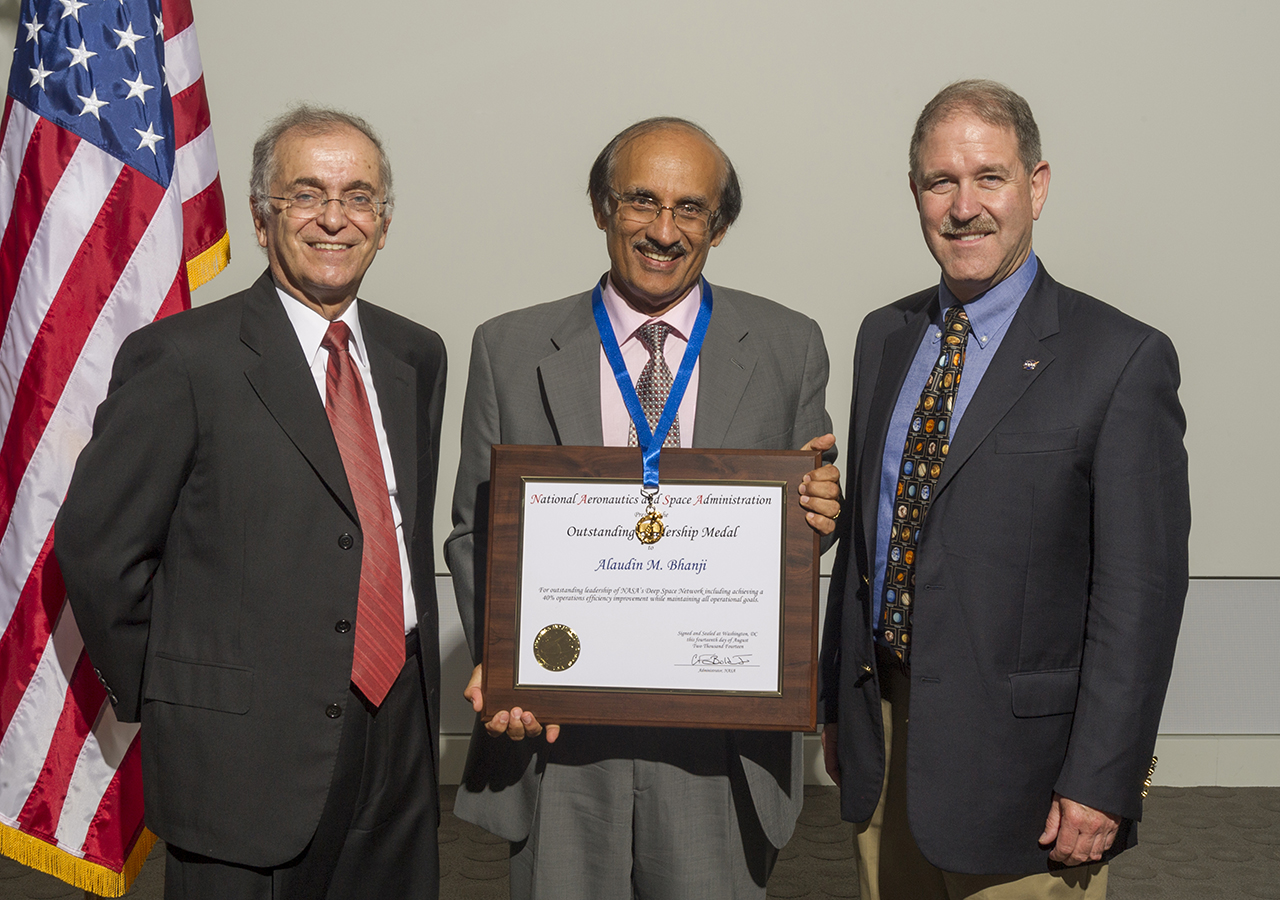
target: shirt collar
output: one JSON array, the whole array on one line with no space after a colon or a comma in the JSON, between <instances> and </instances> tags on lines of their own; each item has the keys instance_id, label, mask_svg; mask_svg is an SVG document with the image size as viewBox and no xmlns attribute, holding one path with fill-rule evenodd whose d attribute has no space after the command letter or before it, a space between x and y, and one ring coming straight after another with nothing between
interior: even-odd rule
<instances>
[{"instance_id":1,"label":"shirt collar","mask_svg":"<svg viewBox=\"0 0 1280 900\"><path fill-rule=\"evenodd\" d=\"M327 331L330 322L321 315L277 286L277 294L298 337L304 356L309 364L314 364L318 354L322 351L321 343ZM352 336L349 347L360 368L368 368L367 357L357 307L359 300L351 303L338 319L348 325Z\"/></svg>"},{"instance_id":2,"label":"shirt collar","mask_svg":"<svg viewBox=\"0 0 1280 900\"><path fill-rule=\"evenodd\" d=\"M1011 275L974 300L964 304L964 309L972 328L972 332L984 346L990 336L996 333L1015 313L1034 280L1038 267L1037 257L1032 249L1022 265ZM944 316L948 309L959 302L942 279L940 283L939 300L940 316Z\"/></svg>"},{"instance_id":3,"label":"shirt collar","mask_svg":"<svg viewBox=\"0 0 1280 900\"><path fill-rule=\"evenodd\" d=\"M606 277L602 298L616 338L620 346L635 337L640 327L649 321L660 320L671 326L673 333L687 343L694 326L700 306L701 296L701 278L686 296L673 307L660 316L648 316L633 309L621 296L614 287L610 278Z\"/></svg>"}]
</instances>

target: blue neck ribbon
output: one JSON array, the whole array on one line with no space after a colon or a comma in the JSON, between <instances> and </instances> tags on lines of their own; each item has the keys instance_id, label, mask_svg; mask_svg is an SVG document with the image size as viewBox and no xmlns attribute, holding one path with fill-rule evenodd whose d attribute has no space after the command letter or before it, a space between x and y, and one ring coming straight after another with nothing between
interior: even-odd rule
<instances>
[{"instance_id":1,"label":"blue neck ribbon","mask_svg":"<svg viewBox=\"0 0 1280 900\"><path fill-rule=\"evenodd\" d=\"M603 348L637 433L637 442L643 453L643 486L648 491L656 491L658 485L659 456L664 440L674 421L704 340L711 316L713 304L711 288L704 278L701 282L701 303L682 361L655 429L651 431L641 403L627 369L603 301L601 284L597 284L592 295L593 312Z\"/></svg>"}]
</instances>

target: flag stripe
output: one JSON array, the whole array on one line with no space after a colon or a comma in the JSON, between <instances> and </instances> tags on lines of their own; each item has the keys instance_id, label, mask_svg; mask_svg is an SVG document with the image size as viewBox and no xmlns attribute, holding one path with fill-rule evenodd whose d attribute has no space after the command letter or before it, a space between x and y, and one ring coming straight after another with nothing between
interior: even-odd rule
<instances>
[{"instance_id":1,"label":"flag stripe","mask_svg":"<svg viewBox=\"0 0 1280 900\"><path fill-rule=\"evenodd\" d=\"M13 402L10 424L0 445L0 528L4 528L22 474L70 375L93 324L145 232L166 192L155 181L125 166L110 193L112 198L102 204L26 355L26 362Z\"/></svg>"},{"instance_id":2,"label":"flag stripe","mask_svg":"<svg viewBox=\"0 0 1280 900\"><path fill-rule=\"evenodd\" d=\"M0 129L0 178L0 242L2 242L8 226L14 206L16 185L25 153L33 130L40 118L26 106L14 102L12 97L6 96L3 129Z\"/></svg>"},{"instance_id":3,"label":"flag stripe","mask_svg":"<svg viewBox=\"0 0 1280 900\"><path fill-rule=\"evenodd\" d=\"M51 531L43 545L17 604L19 612L11 617L0 642L0 735L4 734L36 668L65 598L65 587L60 570L52 554L53 538Z\"/></svg>"},{"instance_id":4,"label":"flag stripe","mask_svg":"<svg viewBox=\"0 0 1280 900\"><path fill-rule=\"evenodd\" d=\"M184 232L184 241L190 259L197 256L218 242L225 234L225 227L216 221L209 215L209 211L225 209L224 198L219 178L215 175L213 181L201 191L183 202Z\"/></svg>"},{"instance_id":5,"label":"flag stripe","mask_svg":"<svg viewBox=\"0 0 1280 900\"><path fill-rule=\"evenodd\" d=\"M193 15L189 0L182 0L178 3L173 0L162 0L162 14L166 38L171 38L189 28L193 22Z\"/></svg>"},{"instance_id":6,"label":"flag stripe","mask_svg":"<svg viewBox=\"0 0 1280 900\"><path fill-rule=\"evenodd\" d=\"M207 130L179 149L175 157L175 181L180 198L184 202L202 191L218 178L217 160L212 131Z\"/></svg>"},{"instance_id":7,"label":"flag stripe","mask_svg":"<svg viewBox=\"0 0 1280 900\"><path fill-rule=\"evenodd\" d=\"M46 713L50 710L61 710L72 670L81 655L83 644L68 606L64 605L58 622L42 655L30 684L21 701L8 730L0 741L0 770L6 774L0 781L0 820L10 825L19 826L18 817L41 769L57 724L57 718Z\"/></svg>"},{"instance_id":8,"label":"flag stripe","mask_svg":"<svg viewBox=\"0 0 1280 900\"><path fill-rule=\"evenodd\" d=\"M81 652L74 668L44 763L19 817L19 821L25 832L53 840L71 778L86 737L105 699L105 691L97 679L86 655Z\"/></svg>"},{"instance_id":9,"label":"flag stripe","mask_svg":"<svg viewBox=\"0 0 1280 900\"><path fill-rule=\"evenodd\" d=\"M198 46L196 30L193 24L176 33L169 33L170 26L166 19L165 60L166 83L172 96L176 97L188 88L195 84L202 75L202 63Z\"/></svg>"},{"instance_id":10,"label":"flag stripe","mask_svg":"<svg viewBox=\"0 0 1280 900\"><path fill-rule=\"evenodd\" d=\"M83 747L65 791L66 801L62 808L55 837L59 845L78 848L83 846L97 812L102 785L108 783L121 764L139 729L138 724L118 722L111 705L99 700L96 721L83 740Z\"/></svg>"},{"instance_id":11,"label":"flag stripe","mask_svg":"<svg viewBox=\"0 0 1280 900\"><path fill-rule=\"evenodd\" d=\"M117 868L129 855L129 848L133 846L143 829L143 795L141 790L142 778L139 741L134 739L103 794L102 801L88 829L83 845L84 858Z\"/></svg>"},{"instance_id":12,"label":"flag stripe","mask_svg":"<svg viewBox=\"0 0 1280 900\"><path fill-rule=\"evenodd\" d=\"M4 219L10 223L0 244L0 321L8 321L18 287L19 277L36 235L44 221L44 212L81 142L78 137L44 120L37 120L25 148L34 148L22 155L21 168L17 175L11 212ZM8 341L10 329L6 326L3 340Z\"/></svg>"},{"instance_id":13,"label":"flag stripe","mask_svg":"<svg viewBox=\"0 0 1280 900\"><path fill-rule=\"evenodd\" d=\"M18 374L22 372L32 343L54 297L124 165L87 142L80 141L63 169L55 171L50 167L39 176L53 188L42 196L47 197L28 241L25 258L15 253L13 307L0 309L5 319L5 331L0 340L0 369L10 374L0 382L0 433L8 430ZM41 139L35 153L28 154L35 166L44 155L43 144L59 142L62 130L43 120L36 132L47 130L57 132ZM6 519L5 498L13 489L0 484L0 531ZM0 283L10 284L9 257L3 254L0 258ZM13 233L27 228L20 220ZM0 294L0 306L4 305L4 296ZM24 160L24 173L30 170ZM20 178L19 191L25 186Z\"/></svg>"},{"instance_id":14,"label":"flag stripe","mask_svg":"<svg viewBox=\"0 0 1280 900\"><path fill-rule=\"evenodd\" d=\"M210 128L211 120L203 77L201 75L190 87L172 98L174 115L174 147L181 148Z\"/></svg>"}]
</instances>

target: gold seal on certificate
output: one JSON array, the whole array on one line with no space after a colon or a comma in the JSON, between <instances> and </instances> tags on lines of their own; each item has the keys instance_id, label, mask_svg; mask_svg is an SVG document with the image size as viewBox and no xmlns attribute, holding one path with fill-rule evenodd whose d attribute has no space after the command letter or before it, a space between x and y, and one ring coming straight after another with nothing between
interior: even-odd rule
<instances>
[{"instance_id":1,"label":"gold seal on certificate","mask_svg":"<svg viewBox=\"0 0 1280 900\"><path fill-rule=\"evenodd\" d=\"M663 514L655 511L652 507L638 520L635 529L637 537L641 543L648 545L654 544L662 538L666 528L662 522Z\"/></svg>"},{"instance_id":2,"label":"gold seal on certificate","mask_svg":"<svg viewBox=\"0 0 1280 900\"><path fill-rule=\"evenodd\" d=\"M533 649L536 660L545 669L555 672L563 671L571 667L578 659L581 645L578 637L569 626L562 624L552 624L541 629L534 640Z\"/></svg>"}]
</instances>

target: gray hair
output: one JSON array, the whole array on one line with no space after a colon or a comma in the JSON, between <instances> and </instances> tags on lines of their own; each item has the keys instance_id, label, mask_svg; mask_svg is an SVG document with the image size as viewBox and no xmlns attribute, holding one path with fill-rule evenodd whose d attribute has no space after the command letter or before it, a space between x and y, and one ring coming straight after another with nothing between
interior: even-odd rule
<instances>
[{"instance_id":1,"label":"gray hair","mask_svg":"<svg viewBox=\"0 0 1280 900\"><path fill-rule=\"evenodd\" d=\"M712 233L722 228L726 229L732 225L740 213L743 201L740 183L732 162L708 132L697 124L679 117L661 116L646 119L632 125L615 135L599 154L590 170L588 194L596 209L612 212L612 198L610 193L618 155L625 145L642 136L664 130L682 128L704 137L719 153L724 165L724 175L720 187L719 208L713 217L710 228Z\"/></svg>"},{"instance_id":2,"label":"gray hair","mask_svg":"<svg viewBox=\"0 0 1280 900\"><path fill-rule=\"evenodd\" d=\"M960 114L968 113L976 116L987 124L1012 130L1018 143L1019 157L1028 176L1042 159L1040 133L1029 105L1023 97L1001 83L984 79L969 79L955 82L943 88L925 107L917 120L910 144L909 155L910 175L917 181L920 175L920 147L936 126Z\"/></svg>"},{"instance_id":3,"label":"gray hair","mask_svg":"<svg viewBox=\"0 0 1280 900\"><path fill-rule=\"evenodd\" d=\"M394 205L394 195L391 165L381 140L370 124L361 117L333 108L303 103L296 106L271 121L254 145L250 178L250 196L259 215L265 216L270 210L268 197L271 185L277 173L276 149L281 139L288 133L296 130L307 136L318 136L349 128L361 133L376 147L379 155L379 179L382 185L386 205L384 215L389 216Z\"/></svg>"}]
</instances>

